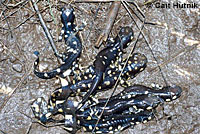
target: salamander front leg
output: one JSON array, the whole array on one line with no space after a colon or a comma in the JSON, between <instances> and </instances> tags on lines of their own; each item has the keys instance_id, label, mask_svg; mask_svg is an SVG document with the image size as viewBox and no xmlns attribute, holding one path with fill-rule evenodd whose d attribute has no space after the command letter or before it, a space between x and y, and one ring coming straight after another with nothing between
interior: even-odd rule
<instances>
[{"instance_id":1,"label":"salamander front leg","mask_svg":"<svg viewBox=\"0 0 200 134\"><path fill-rule=\"evenodd\" d=\"M51 119L52 113L49 112L47 107L47 103L42 96L41 98L37 98L31 105L31 108L35 116L35 118L36 118L41 122L45 124L45 123L53 121L52 117Z\"/></svg>"},{"instance_id":2,"label":"salamander front leg","mask_svg":"<svg viewBox=\"0 0 200 134\"><path fill-rule=\"evenodd\" d=\"M60 33L58 38L58 42L61 42L63 38L65 32L65 28L63 26L62 29Z\"/></svg>"}]
</instances>

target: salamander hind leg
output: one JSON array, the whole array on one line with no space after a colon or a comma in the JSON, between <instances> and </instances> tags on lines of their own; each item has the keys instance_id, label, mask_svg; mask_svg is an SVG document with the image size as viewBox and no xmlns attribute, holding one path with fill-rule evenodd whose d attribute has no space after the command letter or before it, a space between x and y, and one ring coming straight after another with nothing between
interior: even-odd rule
<instances>
[{"instance_id":1,"label":"salamander hind leg","mask_svg":"<svg viewBox=\"0 0 200 134\"><path fill-rule=\"evenodd\" d=\"M31 108L35 116L35 118L39 119L39 121L43 122L41 123L46 123L51 120L52 120L51 117L52 114L49 112L48 113L47 103L42 96L41 98L37 98L31 105Z\"/></svg>"}]
</instances>

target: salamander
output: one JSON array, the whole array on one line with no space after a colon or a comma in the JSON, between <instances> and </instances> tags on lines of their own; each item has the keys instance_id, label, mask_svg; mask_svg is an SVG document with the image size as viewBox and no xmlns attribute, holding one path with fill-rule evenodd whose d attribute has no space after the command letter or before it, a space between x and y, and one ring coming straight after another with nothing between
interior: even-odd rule
<instances>
[{"instance_id":1,"label":"salamander","mask_svg":"<svg viewBox=\"0 0 200 134\"><path fill-rule=\"evenodd\" d=\"M74 9L70 7L71 8L64 8L64 6L61 10L61 21L63 25L61 32L59 36L58 41L62 41L63 36L64 36L64 40L67 42L69 37L70 37L72 33L76 32L76 25L74 23L75 16L73 12L74 12Z\"/></svg>"},{"instance_id":2,"label":"salamander","mask_svg":"<svg viewBox=\"0 0 200 134\"><path fill-rule=\"evenodd\" d=\"M111 104L115 105L113 104L116 102L112 103L113 99L124 100L128 100L129 98L133 98L137 100L136 98L138 97L142 97L143 99L147 99L150 94L153 103L158 104L159 100L160 102L167 101L171 101L176 99L181 96L182 89L178 86L171 86L163 87L163 89L159 90L154 90L145 86L139 85L135 85L125 89L120 93L114 96L110 99L111 102L107 105L103 114L112 109L109 105L113 107L113 108L112 112L107 112L111 114L110 115L108 114L105 119L102 115L101 119L97 125L94 129L96 123L95 118L91 117L83 118L78 118L81 119L79 123L83 126L83 130L88 131L86 132L104 133L113 133L118 131L122 131L131 126L133 126L139 123L139 122L143 122L144 123L152 119L154 116L153 112L149 109L156 109L154 108L158 105L155 105L155 107L150 107L145 110L145 109L135 113L131 112L133 111L126 110L118 112L116 115L113 110L119 105L112 106ZM93 115L98 115L97 111L99 107L96 106L100 104L100 103L104 103L108 100L106 99L101 99L97 105L90 107L90 110L92 110ZM160 99L161 100L154 99L154 97L159 97ZM138 104L140 104L144 101L138 101ZM126 107L127 104L122 105ZM81 113L84 114L85 110Z\"/></svg>"},{"instance_id":3,"label":"salamander","mask_svg":"<svg viewBox=\"0 0 200 134\"><path fill-rule=\"evenodd\" d=\"M162 89L158 90L152 89L152 88L141 85L134 85L132 86L131 86L127 88L121 92L121 98L125 98L125 99L130 97L130 96L134 97L139 96L147 95L151 94L155 96L159 96L162 100L168 102L176 99L180 97L182 92L182 91L181 87L175 85L163 87ZM113 97L114 99L114 97L119 98L119 95L117 95Z\"/></svg>"},{"instance_id":4,"label":"salamander","mask_svg":"<svg viewBox=\"0 0 200 134\"><path fill-rule=\"evenodd\" d=\"M49 107L52 107L52 105L55 105L55 107L51 108L53 109L56 107L56 101L60 102L68 99L69 96L74 96L77 94L81 95L80 94L88 91L93 81L92 76L93 78L94 72L90 71L91 72L86 75L80 80L75 82L74 84L69 85L56 89L51 95L49 101ZM123 81L123 86L127 79L135 77L137 74L145 69L147 61L147 59L145 56L145 55L138 53L134 53L129 59L129 60L122 74L121 81ZM113 68L109 67L106 71L105 73L105 77L103 81L100 86L99 85L96 91L97 92L98 92L109 89L113 87L119 75L121 70L119 68L115 67ZM126 59L124 59L120 66L123 66L125 63ZM89 69L92 70L94 69Z\"/></svg>"},{"instance_id":5,"label":"salamander","mask_svg":"<svg viewBox=\"0 0 200 134\"><path fill-rule=\"evenodd\" d=\"M128 111L130 107L134 108L132 112L136 111L136 113L138 109L143 110L148 110L155 109L159 104L164 102L165 101L171 101L176 99L181 96L182 89L178 86L171 86L163 87L163 89L159 90L154 90L145 86L139 85L135 85L124 89L123 91L116 95L111 97L110 101L108 103L105 108L104 107L107 101L107 98L103 99L99 99L97 104L96 105L93 101L88 107L84 107L84 109L80 110L77 114L86 119L98 119L98 117L103 110L104 109L104 113L102 114L102 118L104 118L104 116L108 116L117 113L122 113L122 111ZM95 113L93 114L90 113Z\"/></svg>"},{"instance_id":6,"label":"salamander","mask_svg":"<svg viewBox=\"0 0 200 134\"><path fill-rule=\"evenodd\" d=\"M116 95L112 96L113 97L109 100L111 101L117 99L124 99L126 100L131 98L135 98L139 96L143 97L147 95L147 96L151 95L152 96L158 96L161 100L163 103L164 101L168 102L172 101L180 97L182 92L182 91L181 87L175 85L163 87L162 89L156 90L152 88L146 86L140 85L133 85L126 88L121 92ZM99 99L98 102L101 103L106 103L107 99ZM94 101L93 104L95 105Z\"/></svg>"},{"instance_id":7,"label":"salamander","mask_svg":"<svg viewBox=\"0 0 200 134\"><path fill-rule=\"evenodd\" d=\"M125 62L125 60L121 61L123 52L123 49L127 48L133 37L133 30L129 27L123 27L116 38L108 43L106 48L99 52L92 66L82 75L72 81L69 85L56 89L51 95L48 104L42 97L33 102L31 107L35 117L43 123L54 122L59 123L63 123L66 130L71 133L76 133L76 131L82 127L84 131L92 132L94 128L94 133L113 133L118 131L122 131L141 122L145 123L154 117L153 110L161 103L165 101L171 101L176 99L181 96L182 89L177 86L171 86L165 87L161 90L154 90L148 87L140 85L135 85L128 87L129 86L126 81L134 77L138 73L145 69L147 61L145 56L140 54L135 54L129 59L128 63L122 73L120 81L125 90L116 95L111 97L97 125L96 124L100 114L103 110L108 98L92 100L88 99L97 92L98 92L112 88L116 81ZM35 53L38 57L34 64L34 73L39 77L45 79L49 79L58 75L65 78L67 75L75 73L75 69L78 68L77 59L79 57L82 50L82 45L77 33L74 23L75 16L72 8L62 8L61 19L63 26L58 40L61 41L63 35L66 45L66 52L58 56L64 62L61 66L49 72L40 72L36 70L39 63L39 53ZM67 98L78 94L83 96L81 103L69 100ZM53 117L58 114L63 115L64 119L57 120ZM87 102L87 105L79 106Z\"/></svg>"},{"instance_id":8,"label":"salamander","mask_svg":"<svg viewBox=\"0 0 200 134\"><path fill-rule=\"evenodd\" d=\"M77 118L77 122L76 126L72 125L74 123L75 119L72 115L65 115L65 119L59 121L59 123L66 124L62 127L71 134L75 134L81 127L86 132L92 132L92 131L96 133L112 133L125 130L126 129L132 126L134 126L140 123L145 123L154 118L154 114L153 111L140 111L140 112L133 114L128 114L124 115L118 114L111 115L104 119L100 119L97 125L96 126L97 120L90 119L92 120L86 120L82 118L78 117ZM67 119L67 124L66 122Z\"/></svg>"},{"instance_id":9,"label":"salamander","mask_svg":"<svg viewBox=\"0 0 200 134\"><path fill-rule=\"evenodd\" d=\"M122 27L118 35L114 40L114 42L109 44L107 47L102 50L97 54L96 59L94 62L94 69L96 74L95 78L94 78L90 88L89 89L89 90L83 98L80 104L80 107L87 101L90 96L91 95L97 90L98 86L102 83L103 79L103 75L105 71L110 65L110 64L115 62L117 58L118 56L118 58L122 56L123 49L127 48L128 44L129 45L133 38L133 30L129 27Z\"/></svg>"},{"instance_id":10,"label":"salamander","mask_svg":"<svg viewBox=\"0 0 200 134\"><path fill-rule=\"evenodd\" d=\"M154 109L158 106L158 104L162 103L166 101L177 99L181 95L182 89L178 86L165 87L164 86L162 90L154 90L145 86L140 85L137 85L126 88L121 92L111 98L108 104L105 108L102 118L103 119L109 118L109 116L116 114L124 115L131 114L135 114L139 113L143 111L148 111ZM65 116L66 112L68 116L68 114L70 114L65 111L70 111L74 109L78 106L78 102L74 102L69 100L65 101L65 103L61 103L60 109L55 113L52 113L48 111L47 104L44 99L38 98L37 100L33 102L32 107L32 109L36 118L38 118L41 122L45 123L51 121L53 115L61 113ZM99 99L99 102L96 104L92 104L87 107L84 108L84 110L80 110L76 112L76 115L69 117L73 117L76 116L78 122L81 120L89 121L92 120L97 120L99 115L103 108L107 100L107 98L103 99ZM135 110L131 110L132 107ZM147 92L149 93L145 92L145 88ZM65 118L68 120L70 119Z\"/></svg>"},{"instance_id":11,"label":"salamander","mask_svg":"<svg viewBox=\"0 0 200 134\"><path fill-rule=\"evenodd\" d=\"M141 122L141 123L145 123L153 118L153 113L152 111L148 111L144 110L136 113L130 113L122 115L121 113L113 114L110 115L105 118L102 118L97 125L94 131L94 132L99 133L110 133L120 131L122 131L131 126L133 126ZM64 128L70 133L76 133L77 130L81 128L83 128L84 131L91 132L94 128L96 124L97 120L92 118L90 120L83 118L78 112L75 120L74 116L76 115L73 115L67 114L63 112L61 113L64 117L64 119L62 120L55 120L51 118L52 114L51 117L50 115L48 120L41 120L41 119L45 119L43 113L41 113L45 111L40 109L40 112L37 113L38 117L35 117L39 119L40 119L41 122L44 123L52 121L55 122L63 123L65 124ZM39 100L41 105L45 103L41 101L45 101L45 100L40 98L40 99L37 99L37 101ZM69 101L68 104L73 105L73 106L70 106L70 108L74 107L73 101ZM34 102L35 103L32 107L32 110L36 110L36 103ZM76 121L77 119L77 123L75 123ZM38 101L37 104L39 104Z\"/></svg>"},{"instance_id":12,"label":"salamander","mask_svg":"<svg viewBox=\"0 0 200 134\"><path fill-rule=\"evenodd\" d=\"M130 127L140 123L145 123L150 120L153 119L154 115L152 111L143 111L136 114L122 115L118 114L109 116L105 119L101 119L98 123L96 126L96 124L97 120L85 120L81 119L79 122L79 124L82 128L83 126L83 130L88 132L103 133L114 133L120 131L122 131Z\"/></svg>"},{"instance_id":13,"label":"salamander","mask_svg":"<svg viewBox=\"0 0 200 134\"><path fill-rule=\"evenodd\" d=\"M98 120L98 118L104 109L103 115L102 113L101 119L107 118L111 115L118 114L122 114L126 109L126 111L130 109L128 108L134 108L133 115L135 110L136 114L138 111L145 110L150 110L155 108L161 103L161 99L157 96L146 95L142 96L138 96L133 98L121 99L111 99L106 106L107 107L104 107L106 103L106 98L105 101L102 102L92 106L90 105L86 108L79 110L76 114L78 119L79 117L79 116L84 119L87 120L95 119Z\"/></svg>"},{"instance_id":14,"label":"salamander","mask_svg":"<svg viewBox=\"0 0 200 134\"><path fill-rule=\"evenodd\" d=\"M35 116L35 118L37 118L40 123L45 124L51 122L57 124L57 126L63 124L65 125L65 130L73 134L75 134L78 129L80 129L80 127L81 126L77 125L76 117L75 113L74 113L70 111L75 111L75 109L78 105L79 104L70 100L64 102L66 103L62 103L62 110L61 112L59 108L55 113L48 111L50 109L47 107L47 103L43 97L39 97L41 98L37 98L31 105L31 108ZM64 119L58 119L54 118L54 115L58 115L59 114L63 115Z\"/></svg>"},{"instance_id":15,"label":"salamander","mask_svg":"<svg viewBox=\"0 0 200 134\"><path fill-rule=\"evenodd\" d=\"M63 8L62 11L61 16L61 20L63 24L63 27L61 31L61 35L59 38L63 39L62 38L62 35L64 35L65 42L66 46L66 51L62 54L57 55L61 60L62 58L62 64L58 67L48 72L41 72L37 70L37 67L39 63L39 53L36 55L38 56L35 62L34 63L34 74L40 78L45 79L50 79L58 75L65 77L70 74L75 70L75 67L78 68L78 64L76 64L78 56L79 58L82 50L82 44L78 35L75 28L74 21L75 17L73 8ZM74 66L74 68L71 67Z\"/></svg>"},{"instance_id":16,"label":"salamander","mask_svg":"<svg viewBox=\"0 0 200 134\"><path fill-rule=\"evenodd\" d=\"M68 132L73 133L74 133L81 127L83 127L85 131L91 131L91 126L95 126L96 121L96 118L92 118L89 120L84 118L81 113L76 113L76 115L72 115L67 113L66 111L62 111L62 112L58 110L60 112L52 114L47 113L47 108L46 106L47 104L44 98L38 98L32 105L32 109L34 113L36 118L37 118L43 123L52 122L63 123L65 124L65 128ZM125 128L119 128L119 126L125 126L128 122L130 127L130 125L138 124L140 122L146 122L149 118L150 120L149 115L147 118L144 114L145 111L140 111L142 112L139 112L131 114L130 113L122 116L120 112L120 114L116 112L114 115L114 113L106 118L102 120L101 119L99 123L97 126L100 128L98 132L102 131L104 133L108 131L112 131L111 127L113 127L113 130L117 131L126 129ZM64 107L67 109L71 109L69 110L75 109L78 103L75 104L73 101L68 100L66 103L67 107L63 106ZM64 117L64 119L62 120L58 120L52 119L52 116L57 114L61 113ZM77 125L76 123L77 121Z\"/></svg>"},{"instance_id":17,"label":"salamander","mask_svg":"<svg viewBox=\"0 0 200 134\"><path fill-rule=\"evenodd\" d=\"M93 76L94 74L93 69L88 69L92 71L89 71L84 74L88 77L84 77L80 80L73 84L63 87L56 89L51 95L48 104L48 111L51 111L46 115L50 116L51 115L60 109L60 107L63 107L62 103L65 103L65 100L67 100L67 96L72 96L77 93L86 92L87 92L89 86L92 82L92 78L91 75ZM134 53L129 59L129 60L122 74L122 79L124 79L125 82L127 80L123 78L126 78L131 78L141 71L143 71L145 68L147 63L147 59L145 56L145 55L138 53ZM101 85L102 88L98 87L100 88L96 91L100 91L108 89L113 86L117 79L121 70L116 67L111 67L107 69L106 73L105 78ZM121 64L122 67L125 63L126 59L125 58ZM45 117L43 117L43 121L44 123L46 119L47 120L48 116L45 120ZM36 103L35 106L40 104ZM108 84L108 80L110 84L109 86Z\"/></svg>"}]
</instances>

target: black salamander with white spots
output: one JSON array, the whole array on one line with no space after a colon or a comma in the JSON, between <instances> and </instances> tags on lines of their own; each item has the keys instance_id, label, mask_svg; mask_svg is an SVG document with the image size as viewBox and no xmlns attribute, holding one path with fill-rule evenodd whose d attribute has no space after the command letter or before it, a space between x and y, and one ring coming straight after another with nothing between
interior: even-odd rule
<instances>
[{"instance_id":1,"label":"black salamander with white spots","mask_svg":"<svg viewBox=\"0 0 200 134\"><path fill-rule=\"evenodd\" d=\"M81 115L81 117L87 120L88 119L98 119L98 117L103 110L104 108L104 112L101 118L106 118L111 115L114 114L122 114L122 111L128 111L130 107L134 107L133 112L139 110L139 111L155 109L159 104L164 102L164 101L168 102L177 99L181 94L182 90L181 88L177 86L173 86L163 87L163 88L159 90L155 90L151 88L145 86L139 85L135 85L124 89L122 92L112 97L105 108L105 110L104 107L105 103L106 103L107 99L100 99L98 100L98 104L93 103L87 108L84 107L84 109L79 111L77 115ZM92 117L91 113L94 113Z\"/></svg>"},{"instance_id":2,"label":"black salamander with white spots","mask_svg":"<svg viewBox=\"0 0 200 134\"><path fill-rule=\"evenodd\" d=\"M91 73L85 73L81 79L74 82L76 83L72 84L56 89L51 95L49 101L49 105L54 105L53 109L58 106L56 101L60 102L66 100L71 96L82 95L87 92L89 88L90 88L93 81L93 79L92 79L95 73L89 72ZM147 63L147 59L145 56L145 55L138 53L134 53L129 59L127 64L125 67L124 71L122 72L121 83L122 86L126 86L128 84L123 84L126 83L128 79L133 78L139 73L145 69ZM95 92L99 92L107 90L113 87L121 71L122 70L117 67L115 67L113 68L109 67L105 72L105 77L102 83L100 84ZM119 66L123 66L125 63L126 59L125 58Z\"/></svg>"},{"instance_id":3,"label":"black salamander with white spots","mask_svg":"<svg viewBox=\"0 0 200 134\"><path fill-rule=\"evenodd\" d=\"M96 123L100 114L102 111L105 104L107 100L107 98L99 100L99 103L92 105L92 104L83 110L77 112L76 115L78 125L82 127L84 131L90 132L101 133L113 133L118 131L122 131L126 129L131 126L133 126L140 123L145 123L153 118L154 116L153 112L157 106L161 103L164 103L164 101L171 101L176 99L181 96L182 89L178 86L172 86L164 87L158 91L148 87L140 85L135 85L125 89L120 93L112 97L109 102L105 109L100 121L99 122L96 127ZM144 92L146 90L149 92Z\"/></svg>"},{"instance_id":4,"label":"black salamander with white spots","mask_svg":"<svg viewBox=\"0 0 200 134\"><path fill-rule=\"evenodd\" d=\"M113 133L117 132L122 131L130 127L132 127L136 125L137 124L141 123L145 123L150 120L153 119L154 115L152 111L142 111L140 112L135 114L121 115L119 114L115 115L111 115L109 116L105 119L99 121L97 125L96 124L97 120L87 120L81 119L80 121L80 125L83 129L84 131L88 132L92 132L92 131L99 134L112 133Z\"/></svg>"},{"instance_id":5,"label":"black salamander with white spots","mask_svg":"<svg viewBox=\"0 0 200 134\"><path fill-rule=\"evenodd\" d=\"M159 104L164 102L167 101L167 102L172 101L180 97L182 90L179 86L171 86L163 87L163 88L159 90L155 90L151 88L145 86L139 85L134 85L125 89L120 93L114 96L110 99L110 101L106 107L101 119L97 125L93 125L97 123L98 115L103 108L107 100L108 99L101 99L98 104L89 107L84 109L84 111L80 111L77 115L82 117L80 118L77 117L77 122L82 126L84 130L88 132L103 133L112 133L125 130L126 129L131 126L133 126L140 123L145 123L153 118L154 116L153 112L158 105ZM120 103L124 101L124 100L128 100L126 104L120 105ZM130 106L130 99L133 99L132 103L134 104ZM117 103L114 101L112 100L115 100L119 102Z\"/></svg>"},{"instance_id":6,"label":"black salamander with white spots","mask_svg":"<svg viewBox=\"0 0 200 134\"><path fill-rule=\"evenodd\" d=\"M93 131L97 133L111 133L124 130L131 126L141 123L145 123L150 120L154 117L153 110L161 103L165 101L171 101L176 99L181 96L182 89L178 86L172 86L164 87L160 90L155 90L151 88L145 86L139 85L133 85L132 87L126 88L121 92L111 98L108 104L105 108L105 110L99 122L96 127L97 119L105 104L108 98L98 100L100 101L96 104L92 104L82 110L76 112L76 115L71 115L67 113L60 111L60 112L66 119L59 121L65 123L65 129L71 133L76 133L77 130L82 127L84 131L91 132ZM40 117L48 116L47 111L47 107L46 109L47 104L44 99L38 98L32 105L32 109L36 117L42 121ZM79 104L72 101L67 101L63 107L70 109L75 109ZM48 118L48 122L52 120L52 118Z\"/></svg>"},{"instance_id":7,"label":"black salamander with white spots","mask_svg":"<svg viewBox=\"0 0 200 134\"><path fill-rule=\"evenodd\" d=\"M85 72L83 77L74 84L72 84L56 89L51 95L48 102L48 112L46 112L47 117L49 117L54 113L56 113L60 111L64 111L63 106L64 102L65 104L67 100L68 102L68 97L72 97L77 95L81 95L84 93L86 93L91 84L93 80L92 77L94 76L94 72L92 71L87 71ZM135 76L146 68L147 60L147 59L145 56L145 55L138 53L134 53L129 59L127 64L122 74L121 80L123 85L122 86L124 85L124 81L125 82L130 78L134 78ZM107 90L113 87L119 75L121 70L117 67L110 67L106 70L105 77L105 78L101 85L100 85L96 91L99 92L106 90ZM123 66L125 63L126 59L125 58L119 66ZM46 116L44 115L41 120L45 120L42 122L46 122L44 121L49 119L44 117ZM86 74L87 78L85 77L84 77ZM88 69L91 70L93 69Z\"/></svg>"},{"instance_id":8,"label":"black salamander with white spots","mask_svg":"<svg viewBox=\"0 0 200 134\"><path fill-rule=\"evenodd\" d=\"M107 100L105 99L104 98L103 102L96 103L95 106L92 102L92 106L90 105L86 109L84 106L84 109L80 109L76 114L85 120L98 120L98 118L103 110L104 109L104 111L101 117L101 119L105 119L109 117L111 115L117 114L121 114L126 111L130 109L128 108L134 108L131 112L129 111L129 114L134 113L132 114L136 114L134 112L142 111L155 108L161 103L161 99L159 97L155 96L147 95L143 95L145 96L140 96L131 98L123 99L111 99L108 103L105 108L104 108L105 104L104 100Z\"/></svg>"},{"instance_id":9,"label":"black salamander with white spots","mask_svg":"<svg viewBox=\"0 0 200 134\"><path fill-rule=\"evenodd\" d=\"M131 86L122 91L121 94L123 97L121 98L129 98L130 96L135 97L139 96L148 95L150 94L151 95L160 97L163 101L169 102L176 99L180 97L182 91L181 87L177 86L170 86L164 87L161 89L156 89L156 90L152 88L147 87L142 85L133 85L135 86ZM117 96L116 96L117 98L119 97Z\"/></svg>"},{"instance_id":10,"label":"black salamander with white spots","mask_svg":"<svg viewBox=\"0 0 200 134\"><path fill-rule=\"evenodd\" d=\"M96 57L96 59L94 62L94 66L95 76L91 85L91 86L86 94L83 98L81 103L80 104L80 108L88 99L98 88L102 82L103 80L103 76L107 68L118 59L119 60L120 60L124 49L128 47L133 38L133 30L129 27L122 27L118 35L114 40L114 42L110 42L107 46L107 47L100 51Z\"/></svg>"},{"instance_id":11,"label":"black salamander with white spots","mask_svg":"<svg viewBox=\"0 0 200 134\"><path fill-rule=\"evenodd\" d=\"M105 108L104 107L108 98L100 99L96 99L91 96L95 95L98 92L112 88L117 80L124 64L126 59L122 60L123 49L127 48L133 37L133 30L129 27L122 27L118 35L113 41L109 41L106 48L99 52L93 65L89 67L87 71L77 77L74 77L71 83L55 90L50 97L48 103L43 98L39 98L32 103L31 107L35 116L40 122L45 124L50 122L59 123L70 133L75 134L81 127L85 131L99 133L113 133L124 130L139 123L145 123L153 118L155 109L159 104L177 99L181 95L182 89L177 86L172 86L164 87L160 90L156 90L142 85L133 85L127 82L127 80L134 78L137 74L145 69L147 61L146 57L144 55L137 53L130 57L128 63L123 71L120 79L120 83L124 89L123 91L116 95L111 97ZM77 34L76 26L74 24L74 20L75 16L72 8L62 8L61 20L63 24L61 33L59 37L60 42L64 36L66 47L66 52L62 54L56 55L62 60L63 64L59 67L49 72L40 72L36 69L39 63L39 58L35 61L34 68L34 72L39 78L48 79L58 76L65 77L68 75L72 75L76 74L76 69L78 69L77 59L80 55L82 48L80 40ZM71 97L75 96L80 94L83 98L81 103L67 99ZM62 114L64 118L56 119L55 115ZM96 122L104 108L104 111L97 125ZM39 52L35 54L39 57Z\"/></svg>"},{"instance_id":12,"label":"black salamander with white spots","mask_svg":"<svg viewBox=\"0 0 200 134\"><path fill-rule=\"evenodd\" d=\"M90 121L81 120L80 123L84 131L91 132L99 133L103 134L108 133L113 133L122 131L132 126L132 127L136 125L137 124L141 123L145 123L150 120L153 119L154 116L153 112L149 111L143 111L135 114L123 115L118 114L116 115L111 115L107 118L103 120L100 120L98 124L96 126L96 120L88 120Z\"/></svg>"},{"instance_id":13,"label":"black salamander with white spots","mask_svg":"<svg viewBox=\"0 0 200 134\"><path fill-rule=\"evenodd\" d=\"M39 62L39 53L37 54L38 58L36 60L34 64L34 72L37 77L44 79L50 79L57 76L58 75L64 77L73 73L76 68L78 68L77 59L80 55L82 50L82 45L78 35L75 28L74 21L75 17L73 8L63 8L62 11L61 15L61 19L63 26L61 31L61 35L59 36L59 40L62 40L62 36L64 36L66 47L66 52L57 56L61 59L62 59L62 61L61 65L57 68L54 69L49 72L41 72L37 70L37 69Z\"/></svg>"}]
</instances>

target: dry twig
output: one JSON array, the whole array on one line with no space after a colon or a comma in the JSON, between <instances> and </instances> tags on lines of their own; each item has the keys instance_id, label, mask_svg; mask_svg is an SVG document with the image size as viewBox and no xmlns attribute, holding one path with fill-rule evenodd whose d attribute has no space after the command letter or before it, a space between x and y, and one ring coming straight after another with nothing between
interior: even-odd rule
<instances>
[{"instance_id":1,"label":"dry twig","mask_svg":"<svg viewBox=\"0 0 200 134\"><path fill-rule=\"evenodd\" d=\"M113 2L110 8L110 10L108 14L107 19L105 22L106 26L105 24L105 27L99 36L99 38L97 40L95 44L96 47L100 47L100 45L104 42L106 42L111 30L113 25L118 13L121 3L122 2L116 1L118 2Z\"/></svg>"},{"instance_id":2,"label":"dry twig","mask_svg":"<svg viewBox=\"0 0 200 134\"><path fill-rule=\"evenodd\" d=\"M151 52L153 57L157 64L163 79L167 87L168 84L164 76L164 73L162 71L160 65L159 67L159 63L154 54L152 50L152 48L148 41L147 41L146 37L143 32L144 31L141 31L141 35L142 35L146 43L149 48L150 52ZM131 13L128 7L129 6L127 2L123 2L122 0L122 3L125 8L129 14L129 15L136 25L139 30L139 27L135 21L134 18ZM142 10L137 10L140 12L142 13L140 14L144 14L140 11ZM135 12L131 9L133 8L130 8L132 12ZM137 9L140 9L138 8L140 7L136 6ZM143 26L144 28L146 27L144 26Z\"/></svg>"},{"instance_id":3,"label":"dry twig","mask_svg":"<svg viewBox=\"0 0 200 134\"><path fill-rule=\"evenodd\" d=\"M58 50L57 50L52 36L50 32L49 31L49 30L46 25L39 10L35 0L31 0L33 4L34 9L38 16L43 29L48 40L53 50L55 55L58 57L59 57L59 55Z\"/></svg>"}]
</instances>

